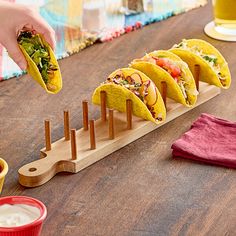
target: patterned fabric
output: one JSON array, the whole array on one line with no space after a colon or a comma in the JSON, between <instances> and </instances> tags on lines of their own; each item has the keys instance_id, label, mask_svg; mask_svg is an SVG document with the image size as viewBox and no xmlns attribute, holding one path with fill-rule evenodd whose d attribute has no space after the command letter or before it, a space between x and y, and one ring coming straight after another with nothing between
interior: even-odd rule
<instances>
[{"instance_id":1,"label":"patterned fabric","mask_svg":"<svg viewBox=\"0 0 236 236\"><path fill-rule=\"evenodd\" d=\"M143 5L135 10L135 5L132 5L134 1L124 0L39 0L35 1L29 0L7 0L14 4L14 2L23 4L34 7L42 16L54 29L56 33L57 40L56 55L58 59L68 56L73 53L78 52L84 48L91 45L97 41L103 42L111 40L123 34L139 28L150 23L163 20L171 16L206 4L208 0L145 0L139 1ZM5 49L0 44L0 81L23 74L19 68L8 55Z\"/></svg>"}]
</instances>

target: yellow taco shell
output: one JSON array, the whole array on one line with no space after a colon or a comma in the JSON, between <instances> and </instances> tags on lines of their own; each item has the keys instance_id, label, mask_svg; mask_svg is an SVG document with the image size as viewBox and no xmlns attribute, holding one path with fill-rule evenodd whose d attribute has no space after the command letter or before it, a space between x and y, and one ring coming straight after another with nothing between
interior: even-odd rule
<instances>
[{"instance_id":1,"label":"yellow taco shell","mask_svg":"<svg viewBox=\"0 0 236 236\"><path fill-rule=\"evenodd\" d=\"M34 61L31 58L23 47L19 44L19 46L21 50L25 57L28 64L27 68L27 72L31 75L33 79L43 87L47 92L51 94L55 94L59 92L61 90L62 86L62 79L60 69L57 60L53 51L49 45L44 39L40 34L39 36L46 47L48 50L50 56L50 60L52 63L53 64L57 66L58 70L54 71L54 76L51 80L50 78L50 82L47 87L38 68Z\"/></svg>"},{"instance_id":2,"label":"yellow taco shell","mask_svg":"<svg viewBox=\"0 0 236 236\"><path fill-rule=\"evenodd\" d=\"M155 119L149 110L142 100L139 98L132 92L128 89L122 86L112 83L107 83L101 85L95 89L92 98L92 102L97 105L100 105L101 101L100 100L100 92L105 90L106 94L106 106L111 109L115 109L121 112L126 112L126 100L131 99L133 103L132 110L133 114L146 120L149 120L156 123L159 123L165 120L166 116L166 111L164 103L160 93L156 88L157 100L154 106L153 106L155 114ZM139 74L143 82L149 80L150 80L146 75L141 72L131 68L123 68L115 71L108 77L113 77L121 71L125 77L130 76L135 73Z\"/></svg>"},{"instance_id":3,"label":"yellow taco shell","mask_svg":"<svg viewBox=\"0 0 236 236\"><path fill-rule=\"evenodd\" d=\"M216 72L208 63L208 62L199 55L187 49L173 47L172 49L168 50L177 55L184 61L188 64L191 71L194 75L194 67L196 64L200 65L200 71L199 80L216 86L222 88L226 89L230 87L231 81L231 77L228 65L226 61L220 52L213 46L209 43L203 40L197 39L190 39L186 40L183 40L184 44L185 42L188 48L197 47L203 54L212 55L216 56L217 60L218 65L219 63L220 69L220 73L225 76L225 85L222 84Z\"/></svg>"},{"instance_id":4,"label":"yellow taco shell","mask_svg":"<svg viewBox=\"0 0 236 236\"><path fill-rule=\"evenodd\" d=\"M159 50L157 51L153 51L142 58L153 56L154 57L162 57L167 58L173 61L181 68L182 76L185 80L186 86L188 89L186 93L188 97L188 103L186 100L179 86L172 76L165 70L159 66L147 61L142 61L142 59L138 59L131 62L130 67L131 67L140 71L147 75L156 85L160 92L162 88L161 83L162 81L166 82L167 86L167 97L171 98L177 102L189 107L193 106L196 102L198 93L196 87L195 81L190 70L189 69L186 63L182 61L179 57L172 53L164 50Z\"/></svg>"}]
</instances>

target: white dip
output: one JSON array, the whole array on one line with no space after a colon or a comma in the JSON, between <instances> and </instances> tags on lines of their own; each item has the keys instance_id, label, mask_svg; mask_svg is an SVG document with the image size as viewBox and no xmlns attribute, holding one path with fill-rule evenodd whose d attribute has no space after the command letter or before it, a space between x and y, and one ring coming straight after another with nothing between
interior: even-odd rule
<instances>
[{"instance_id":1,"label":"white dip","mask_svg":"<svg viewBox=\"0 0 236 236\"><path fill-rule=\"evenodd\" d=\"M32 222L38 218L40 217L40 210L36 207L24 204L16 204L12 205L8 204L2 204L4 205L0 205L0 227L9 227L20 226L31 223Z\"/></svg>"}]
</instances>

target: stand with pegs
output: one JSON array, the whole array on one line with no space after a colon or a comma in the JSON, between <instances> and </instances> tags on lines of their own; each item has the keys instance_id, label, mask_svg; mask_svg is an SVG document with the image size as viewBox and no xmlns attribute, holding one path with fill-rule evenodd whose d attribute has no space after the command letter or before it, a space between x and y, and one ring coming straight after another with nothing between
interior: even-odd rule
<instances>
[{"instance_id":1,"label":"stand with pegs","mask_svg":"<svg viewBox=\"0 0 236 236\"><path fill-rule=\"evenodd\" d=\"M89 122L90 126L90 149L92 150L96 149L96 145L95 132L95 122L94 120L90 120Z\"/></svg>"},{"instance_id":2,"label":"stand with pegs","mask_svg":"<svg viewBox=\"0 0 236 236\"><path fill-rule=\"evenodd\" d=\"M100 96L101 100L100 98L101 102L101 119L104 123L106 120L106 93L105 91L101 91Z\"/></svg>"},{"instance_id":3,"label":"stand with pegs","mask_svg":"<svg viewBox=\"0 0 236 236\"><path fill-rule=\"evenodd\" d=\"M46 151L50 151L51 149L51 135L50 126L50 122L49 120L45 120L45 137Z\"/></svg>"},{"instance_id":4,"label":"stand with pegs","mask_svg":"<svg viewBox=\"0 0 236 236\"><path fill-rule=\"evenodd\" d=\"M64 111L64 133L65 139L66 141L70 140L70 134L69 129L70 131L69 116L69 111Z\"/></svg>"},{"instance_id":5,"label":"stand with pegs","mask_svg":"<svg viewBox=\"0 0 236 236\"><path fill-rule=\"evenodd\" d=\"M85 131L88 130L88 101L84 100L82 103L83 111L83 126Z\"/></svg>"},{"instance_id":6,"label":"stand with pegs","mask_svg":"<svg viewBox=\"0 0 236 236\"><path fill-rule=\"evenodd\" d=\"M76 160L77 158L77 151L76 136L76 131L77 130L73 129L71 131L71 158L72 160Z\"/></svg>"},{"instance_id":7,"label":"stand with pegs","mask_svg":"<svg viewBox=\"0 0 236 236\"><path fill-rule=\"evenodd\" d=\"M41 157L45 157L25 165L19 169L19 181L21 185L28 187L35 187L43 184L50 180L56 174L63 171L67 172L76 173L98 161L110 154L134 141L148 133L156 129L179 116L187 112L214 97L220 93L220 89L214 86L201 82L200 81L199 86L200 91L196 105L192 108L186 107L181 104L177 103L170 99L166 98L167 85L163 83L161 94L166 101L167 117L164 122L157 125L153 122L147 121L132 115L132 100L126 100L126 113L123 113L109 109L107 118L106 109L106 94L104 90L101 94L101 116L98 120L88 119L88 102L84 100L82 104L83 110L83 126L80 130L70 129L69 120L69 111L64 111L64 137L61 139L51 144L50 125L50 120L45 120L45 137L46 147L41 150Z\"/></svg>"},{"instance_id":8,"label":"stand with pegs","mask_svg":"<svg viewBox=\"0 0 236 236\"><path fill-rule=\"evenodd\" d=\"M199 83L200 69L200 65L196 65L198 64L194 65L194 77L197 90L198 92L199 90Z\"/></svg>"},{"instance_id":9,"label":"stand with pegs","mask_svg":"<svg viewBox=\"0 0 236 236\"><path fill-rule=\"evenodd\" d=\"M162 81L161 84L161 94L165 107L166 107L167 92L167 83L164 81Z\"/></svg>"},{"instance_id":10,"label":"stand with pegs","mask_svg":"<svg viewBox=\"0 0 236 236\"><path fill-rule=\"evenodd\" d=\"M128 99L127 101L126 99L126 107L127 121L127 129L130 130L132 129L132 100Z\"/></svg>"},{"instance_id":11,"label":"stand with pegs","mask_svg":"<svg viewBox=\"0 0 236 236\"><path fill-rule=\"evenodd\" d=\"M114 117L113 113L114 115L113 109L109 109L109 139L114 139L115 138L114 129Z\"/></svg>"}]
</instances>

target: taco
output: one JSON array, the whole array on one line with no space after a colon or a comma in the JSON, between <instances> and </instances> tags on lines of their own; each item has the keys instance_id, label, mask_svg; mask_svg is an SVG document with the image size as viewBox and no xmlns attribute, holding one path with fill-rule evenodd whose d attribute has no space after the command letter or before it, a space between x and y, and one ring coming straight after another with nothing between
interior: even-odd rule
<instances>
[{"instance_id":1,"label":"taco","mask_svg":"<svg viewBox=\"0 0 236 236\"><path fill-rule=\"evenodd\" d=\"M188 67L188 65L184 62L176 55L170 52L162 50L157 50L159 51L154 51L146 55L140 59L136 59L130 63L130 67L131 67L140 71L147 75L155 84L160 91L162 89L161 85L162 81L166 82L167 86L167 97L168 97L184 105L189 107L193 106L196 102L198 93L197 91L195 82L191 72Z\"/></svg>"},{"instance_id":2,"label":"taco","mask_svg":"<svg viewBox=\"0 0 236 236\"><path fill-rule=\"evenodd\" d=\"M199 80L219 87L226 89L230 87L231 81L231 77L228 65L224 58L218 50L206 41L198 39L190 39L186 40L184 39L180 44L174 45L172 49L170 49L171 52L177 55L189 65L190 69L194 75L194 65L199 64L200 68Z\"/></svg>"},{"instance_id":3,"label":"taco","mask_svg":"<svg viewBox=\"0 0 236 236\"><path fill-rule=\"evenodd\" d=\"M51 48L48 43L44 40L42 36L38 34L34 34L29 31L22 31L18 37L18 43L20 48L26 59L28 64L27 69L28 72L32 77L35 80L49 93L55 94L61 90L62 86L62 80L59 66L54 54Z\"/></svg>"},{"instance_id":4,"label":"taco","mask_svg":"<svg viewBox=\"0 0 236 236\"><path fill-rule=\"evenodd\" d=\"M164 103L160 94L154 83L144 74L141 72L131 68L123 68L115 71L108 77L106 81L97 88L94 92L92 98L92 103L99 105L100 103L100 92L105 90L106 94L106 104L108 108L116 109L121 112L126 112L126 100L131 99L133 103L132 110L133 114L146 120L149 120L158 123L165 120L166 116L166 111Z\"/></svg>"}]
</instances>

